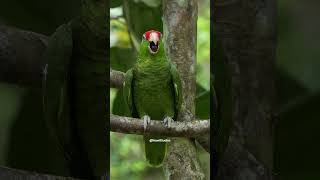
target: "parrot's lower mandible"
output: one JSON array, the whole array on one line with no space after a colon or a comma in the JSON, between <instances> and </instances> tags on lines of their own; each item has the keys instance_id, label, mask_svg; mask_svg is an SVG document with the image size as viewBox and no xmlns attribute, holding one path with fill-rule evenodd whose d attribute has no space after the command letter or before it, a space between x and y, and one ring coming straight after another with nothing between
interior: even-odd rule
<instances>
[{"instance_id":1,"label":"parrot's lower mandible","mask_svg":"<svg viewBox=\"0 0 320 180\"><path fill-rule=\"evenodd\" d=\"M125 76L124 89L124 98L132 113L132 116L143 119L145 131L151 120L163 120L164 124L165 125L170 128L170 123L176 118L180 108L182 100L182 90L180 77L176 68L170 60L165 56L164 44L162 41L161 33L155 30L151 30L144 33L140 47L138 58L135 65L132 69L128 70ZM144 136L146 158L151 166L161 166L166 154L167 145L166 142L159 142L166 137L156 136Z\"/></svg>"}]
</instances>

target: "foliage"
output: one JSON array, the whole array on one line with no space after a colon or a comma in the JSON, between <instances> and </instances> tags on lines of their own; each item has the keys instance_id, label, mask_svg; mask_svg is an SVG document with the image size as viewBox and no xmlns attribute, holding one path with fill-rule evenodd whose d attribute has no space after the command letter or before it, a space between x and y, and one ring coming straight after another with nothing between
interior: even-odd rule
<instances>
[{"instance_id":1,"label":"foliage","mask_svg":"<svg viewBox=\"0 0 320 180\"><path fill-rule=\"evenodd\" d=\"M318 109L320 88L319 73L320 63L319 59L320 53L318 49L319 33L320 27L316 20L320 14L316 8L319 4L318 0L306 3L302 1L292 1L282 0L278 2L278 22L277 67L276 82L278 102L277 108L280 116L276 119L275 125L276 129L275 134L275 172L281 180L304 179L319 179L320 175L317 171L319 159L318 153L320 149L319 143L316 143L320 136L318 130L320 125L319 120Z\"/></svg>"},{"instance_id":2,"label":"foliage","mask_svg":"<svg viewBox=\"0 0 320 180\"><path fill-rule=\"evenodd\" d=\"M125 179L128 177L133 177L129 179L142 179L143 175L142 173L144 169L145 169L147 165L144 158L143 148L141 141L143 137L134 135L128 135L110 132L110 139L112 140L110 144L110 150L111 156L110 161L112 162L111 169L111 179ZM115 141L117 143L111 143Z\"/></svg>"}]
</instances>

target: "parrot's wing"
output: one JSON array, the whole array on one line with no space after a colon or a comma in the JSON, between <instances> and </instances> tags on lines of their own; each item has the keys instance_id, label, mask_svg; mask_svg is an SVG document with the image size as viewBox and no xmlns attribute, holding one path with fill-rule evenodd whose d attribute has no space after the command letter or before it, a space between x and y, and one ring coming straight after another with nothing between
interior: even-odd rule
<instances>
[{"instance_id":1,"label":"parrot's wing","mask_svg":"<svg viewBox=\"0 0 320 180\"><path fill-rule=\"evenodd\" d=\"M171 64L170 73L171 73L172 81L174 89L174 91L175 97L174 95L175 101L175 115L176 117L179 112L181 107L182 101L182 90L181 79L177 70L174 64Z\"/></svg>"},{"instance_id":2,"label":"parrot's wing","mask_svg":"<svg viewBox=\"0 0 320 180\"><path fill-rule=\"evenodd\" d=\"M133 101L133 90L132 85L133 87L133 69L130 69L126 72L125 77L123 84L123 90L124 100L128 107L131 113L132 118L133 117L136 117L136 112L135 107Z\"/></svg>"},{"instance_id":3,"label":"parrot's wing","mask_svg":"<svg viewBox=\"0 0 320 180\"><path fill-rule=\"evenodd\" d=\"M65 140L71 137L63 137L67 136L65 126L68 122L67 107L67 97L67 78L69 65L72 57L72 48L73 44L72 37L72 30L69 24L61 25L51 37L48 43L47 49L45 51L43 56L44 60L43 77L42 81L43 95L43 101L44 119L50 133L58 147L64 153L64 140Z\"/></svg>"}]
</instances>

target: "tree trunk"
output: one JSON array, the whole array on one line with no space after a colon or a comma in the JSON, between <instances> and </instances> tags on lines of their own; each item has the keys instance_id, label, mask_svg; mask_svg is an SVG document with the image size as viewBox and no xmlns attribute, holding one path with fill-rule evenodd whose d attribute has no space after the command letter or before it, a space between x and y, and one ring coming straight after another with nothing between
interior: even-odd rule
<instances>
[{"instance_id":1,"label":"tree trunk","mask_svg":"<svg viewBox=\"0 0 320 180\"><path fill-rule=\"evenodd\" d=\"M198 1L196 0L185 1L173 0L163 0L163 26L165 47L167 56L176 65L182 80L182 85L183 101L181 111L178 116L178 120L193 119L195 113L196 77L196 44L197 38L197 11L198 7L197 5ZM172 180L190 179L199 180L205 178L197 158L195 145L191 140L184 138L172 138L170 143L169 143L167 156L165 162L164 167L166 178Z\"/></svg>"},{"instance_id":2,"label":"tree trunk","mask_svg":"<svg viewBox=\"0 0 320 180\"><path fill-rule=\"evenodd\" d=\"M213 6L214 32L221 38L223 47L226 53L232 76L233 110L233 117L234 121L232 134L223 160L223 164L219 172L221 179L226 180L230 179L245 180L267 180L272 179L273 157L273 124L272 120L275 90L274 85L275 55L275 45L276 41L275 30L275 13L276 5L275 0L266 1L260 0L256 1L250 0L215 0Z\"/></svg>"}]
</instances>

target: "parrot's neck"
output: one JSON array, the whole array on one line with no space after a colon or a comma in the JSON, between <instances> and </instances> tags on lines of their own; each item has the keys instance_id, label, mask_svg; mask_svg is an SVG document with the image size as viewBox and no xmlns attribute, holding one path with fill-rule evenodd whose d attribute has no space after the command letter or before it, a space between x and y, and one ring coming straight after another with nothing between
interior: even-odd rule
<instances>
[{"instance_id":1,"label":"parrot's neck","mask_svg":"<svg viewBox=\"0 0 320 180\"><path fill-rule=\"evenodd\" d=\"M148 56L150 57L139 58L136 64L136 70L143 72L150 72L148 71L154 72L158 72L164 68L168 68L169 66L169 62L165 57L157 56L152 57Z\"/></svg>"},{"instance_id":2,"label":"parrot's neck","mask_svg":"<svg viewBox=\"0 0 320 180\"><path fill-rule=\"evenodd\" d=\"M143 42L140 49L137 61L134 68L135 74L136 74L142 78L148 78L152 77L156 78L160 78L160 79L167 75L170 69L170 63L166 57L164 49L164 44L162 43L159 44L159 48L157 53L155 54L150 53L149 49L148 48L149 43L147 42Z\"/></svg>"},{"instance_id":3,"label":"parrot's neck","mask_svg":"<svg viewBox=\"0 0 320 180\"><path fill-rule=\"evenodd\" d=\"M142 61L138 61L136 64L134 68L134 76L136 85L137 85L142 88L142 87L146 89L152 89L152 91L162 90L162 88L167 86L163 86L163 84L169 84L171 78L170 73L170 62L164 57L160 58L159 56L159 58L155 58L145 59Z\"/></svg>"},{"instance_id":4,"label":"parrot's neck","mask_svg":"<svg viewBox=\"0 0 320 180\"><path fill-rule=\"evenodd\" d=\"M148 52L144 54L140 54L140 55L135 65L134 69L136 78L142 81L146 80L148 81L152 81L152 83L156 83L159 81L164 81L169 78L170 64L170 63L163 52L158 52L158 53L154 55ZM145 55L148 54L150 55Z\"/></svg>"}]
</instances>

